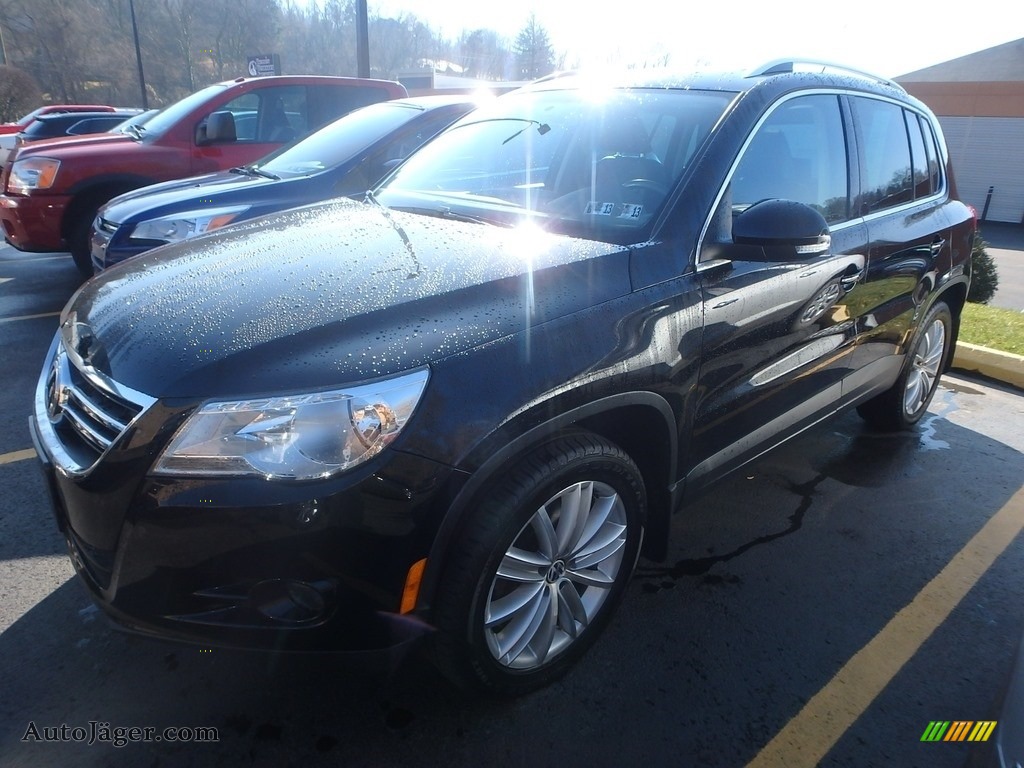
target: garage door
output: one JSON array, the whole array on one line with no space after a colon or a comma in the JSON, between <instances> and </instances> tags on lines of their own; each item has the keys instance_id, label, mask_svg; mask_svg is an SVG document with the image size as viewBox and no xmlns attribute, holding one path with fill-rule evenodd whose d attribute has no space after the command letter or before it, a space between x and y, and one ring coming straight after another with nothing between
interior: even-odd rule
<instances>
[{"instance_id":1,"label":"garage door","mask_svg":"<svg viewBox=\"0 0 1024 768\"><path fill-rule=\"evenodd\" d=\"M987 218L992 221L1020 223L1024 220L1024 118L964 117L939 117L952 159L960 198L976 208L980 217L983 211L989 188L994 187Z\"/></svg>"}]
</instances>

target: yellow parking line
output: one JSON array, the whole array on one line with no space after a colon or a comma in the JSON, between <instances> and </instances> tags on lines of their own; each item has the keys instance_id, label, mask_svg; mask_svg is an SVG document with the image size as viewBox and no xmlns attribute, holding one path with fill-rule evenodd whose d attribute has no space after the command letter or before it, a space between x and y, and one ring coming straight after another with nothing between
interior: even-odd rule
<instances>
[{"instance_id":1,"label":"yellow parking line","mask_svg":"<svg viewBox=\"0 0 1024 768\"><path fill-rule=\"evenodd\" d=\"M948 616L1024 528L1024 489L1020 489L917 595L912 602L895 615L883 629L857 653L846 664L761 751L749 764L748 768L816 766Z\"/></svg>"},{"instance_id":2,"label":"yellow parking line","mask_svg":"<svg viewBox=\"0 0 1024 768\"><path fill-rule=\"evenodd\" d=\"M43 313L37 314L18 316L4 318L0 318L0 323L4 323L49 317L57 317L62 313L58 312Z\"/></svg>"},{"instance_id":3,"label":"yellow parking line","mask_svg":"<svg viewBox=\"0 0 1024 768\"><path fill-rule=\"evenodd\" d=\"M4 454L0 454L0 465L12 463L33 458L37 455L34 449L28 449Z\"/></svg>"}]
</instances>

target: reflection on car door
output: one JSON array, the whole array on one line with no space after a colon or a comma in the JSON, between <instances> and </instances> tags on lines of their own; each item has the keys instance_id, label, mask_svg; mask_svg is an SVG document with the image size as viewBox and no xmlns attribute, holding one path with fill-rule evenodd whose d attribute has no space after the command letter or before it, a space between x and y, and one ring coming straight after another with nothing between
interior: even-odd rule
<instances>
[{"instance_id":1,"label":"reflection on car door","mask_svg":"<svg viewBox=\"0 0 1024 768\"><path fill-rule=\"evenodd\" d=\"M746 146L721 197L699 257L705 326L698 401L695 412L689 488L700 487L837 408L855 336L856 315L847 299L864 273L867 238L863 222L850 216L849 193L850 170L844 117L838 95L819 94L790 99L776 106L758 126ZM831 226L831 251L816 257L770 261L732 244L732 217L764 199L795 200L817 209Z\"/></svg>"},{"instance_id":2,"label":"reflection on car door","mask_svg":"<svg viewBox=\"0 0 1024 768\"><path fill-rule=\"evenodd\" d=\"M844 397L855 397L882 382L896 380L903 362L902 355L925 299L931 293L939 276L950 270L952 237L944 207L935 204L934 196L942 191L942 176L932 130L915 113L890 102L864 97L851 97L862 162L860 176L863 181L857 204L867 224L870 241L868 270L865 281L851 296L861 316L852 372L844 388Z\"/></svg>"}]
</instances>

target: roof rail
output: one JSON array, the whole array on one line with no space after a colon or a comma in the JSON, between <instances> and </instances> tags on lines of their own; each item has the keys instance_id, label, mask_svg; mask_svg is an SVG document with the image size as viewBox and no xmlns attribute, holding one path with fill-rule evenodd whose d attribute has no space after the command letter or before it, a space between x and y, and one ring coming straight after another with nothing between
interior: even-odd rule
<instances>
[{"instance_id":1,"label":"roof rail","mask_svg":"<svg viewBox=\"0 0 1024 768\"><path fill-rule=\"evenodd\" d=\"M770 62L750 72L746 77L755 77L787 73L797 72L799 67L805 68L805 71L819 71L823 73L828 71L855 75L887 85L904 92L904 88L893 80L861 69L833 62L809 59L778 59Z\"/></svg>"}]
</instances>

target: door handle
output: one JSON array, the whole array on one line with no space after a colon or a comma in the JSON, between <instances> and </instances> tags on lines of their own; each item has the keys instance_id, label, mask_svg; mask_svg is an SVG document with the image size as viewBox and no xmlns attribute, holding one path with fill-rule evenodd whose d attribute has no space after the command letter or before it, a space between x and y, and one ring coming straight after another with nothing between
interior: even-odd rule
<instances>
[{"instance_id":1,"label":"door handle","mask_svg":"<svg viewBox=\"0 0 1024 768\"><path fill-rule=\"evenodd\" d=\"M865 269L859 269L854 265L850 265L840 278L840 285L845 292L849 292L855 287L857 283L861 281L865 275Z\"/></svg>"}]
</instances>

